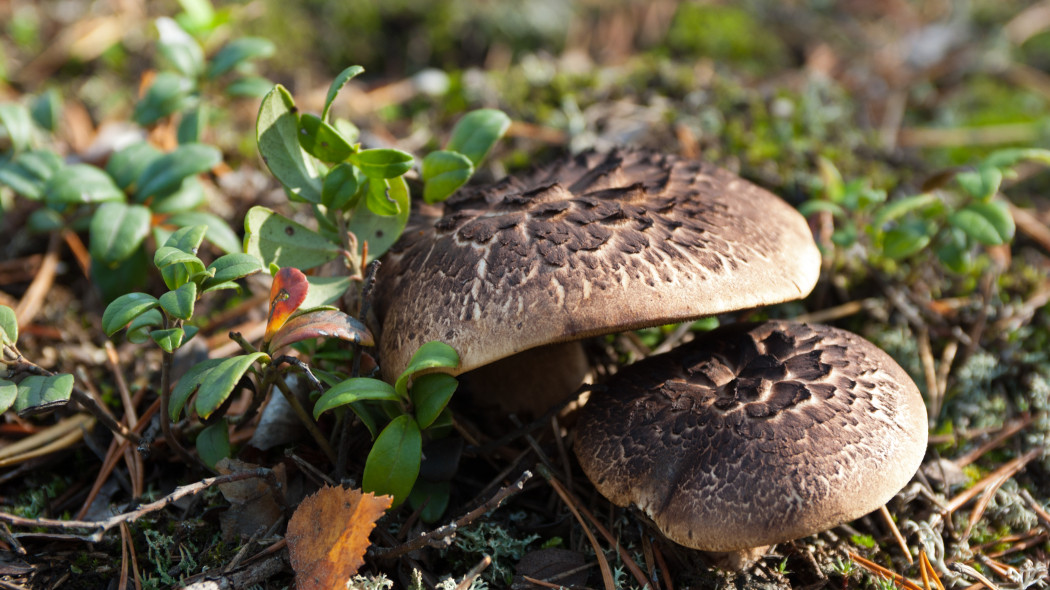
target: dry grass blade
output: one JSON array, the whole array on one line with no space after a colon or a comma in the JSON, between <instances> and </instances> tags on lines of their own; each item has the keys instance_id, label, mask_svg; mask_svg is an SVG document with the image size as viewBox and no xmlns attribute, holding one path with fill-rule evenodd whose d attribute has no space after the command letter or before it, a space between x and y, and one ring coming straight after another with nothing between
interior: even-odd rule
<instances>
[{"instance_id":1,"label":"dry grass blade","mask_svg":"<svg viewBox=\"0 0 1050 590\"><path fill-rule=\"evenodd\" d=\"M82 439L83 433L94 425L95 420L92 416L85 414L78 414L62 420L56 424L16 442L6 445L0 449L0 467L8 467L67 448Z\"/></svg>"},{"instance_id":2,"label":"dry grass blade","mask_svg":"<svg viewBox=\"0 0 1050 590\"><path fill-rule=\"evenodd\" d=\"M572 498L548 470L541 465L536 468L546 479L550 485L573 514L579 523L592 546L597 558L606 590L617 590L612 574L611 569L602 549L582 516L578 510Z\"/></svg>"},{"instance_id":3,"label":"dry grass blade","mask_svg":"<svg viewBox=\"0 0 1050 590\"><path fill-rule=\"evenodd\" d=\"M51 289L59 261L59 253L60 237L59 233L53 233L49 241L47 251L41 263L33 280L16 307L15 313L20 330L29 324L39 311L47 294Z\"/></svg>"},{"instance_id":4,"label":"dry grass blade","mask_svg":"<svg viewBox=\"0 0 1050 590\"><path fill-rule=\"evenodd\" d=\"M852 552L848 552L849 557L854 561L869 571L876 574L890 579L893 583L909 590L923 590L923 588L903 576L885 568Z\"/></svg>"}]
</instances>

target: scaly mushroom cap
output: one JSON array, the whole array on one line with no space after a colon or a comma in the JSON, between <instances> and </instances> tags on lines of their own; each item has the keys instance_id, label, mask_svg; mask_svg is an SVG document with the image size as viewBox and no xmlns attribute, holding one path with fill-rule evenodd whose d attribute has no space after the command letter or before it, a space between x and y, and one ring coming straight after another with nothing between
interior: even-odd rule
<instances>
[{"instance_id":1,"label":"scaly mushroom cap","mask_svg":"<svg viewBox=\"0 0 1050 590\"><path fill-rule=\"evenodd\" d=\"M883 505L910 480L922 461L927 444L927 416L922 397L911 379L887 354L859 336L833 327L773 322L724 326L666 354L648 358L622 370L607 382L608 392L594 393L581 412L575 447L581 466L599 491L617 505L635 504L649 516L667 537L685 546L706 551L729 552L787 541L825 530L861 516Z\"/></svg>"},{"instance_id":2,"label":"scaly mushroom cap","mask_svg":"<svg viewBox=\"0 0 1050 590\"><path fill-rule=\"evenodd\" d=\"M408 229L386 257L376 289L377 314L382 326L380 352L384 378L396 379L418 347L431 339L447 342L461 354L460 373L541 345L689 319L800 298L810 293L819 275L820 256L804 218L778 197L728 172L708 164L640 151L616 151L606 154L590 152L542 168L522 177L509 177L489 187L463 191L446 203L443 218L426 220Z\"/></svg>"}]
</instances>

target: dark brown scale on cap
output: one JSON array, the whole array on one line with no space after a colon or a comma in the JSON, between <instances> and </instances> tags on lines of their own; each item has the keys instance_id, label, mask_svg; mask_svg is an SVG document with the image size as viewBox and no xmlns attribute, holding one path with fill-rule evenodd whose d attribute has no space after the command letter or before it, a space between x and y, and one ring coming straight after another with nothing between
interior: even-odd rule
<instances>
[{"instance_id":1,"label":"dark brown scale on cap","mask_svg":"<svg viewBox=\"0 0 1050 590\"><path fill-rule=\"evenodd\" d=\"M377 313L382 329L380 352L384 378L395 379L419 346L432 339L444 340L461 354L460 373L541 345L674 322L805 297L813 287L819 273L819 254L804 218L776 196L718 167L674 157L638 151L616 151L606 154L586 153L483 188L463 190L446 203L443 218L418 220L387 255L376 290Z\"/></svg>"},{"instance_id":2,"label":"dark brown scale on cap","mask_svg":"<svg viewBox=\"0 0 1050 590\"><path fill-rule=\"evenodd\" d=\"M607 391L594 394L581 412L575 447L581 466L599 491L617 505L635 504L671 539L692 548L718 552L732 552L783 542L825 530L879 508L908 482L923 460L927 441L927 416L922 397L911 379L887 354L859 336L833 327L772 321L760 324L739 324L722 327L672 351L628 366L606 383Z\"/></svg>"}]
</instances>

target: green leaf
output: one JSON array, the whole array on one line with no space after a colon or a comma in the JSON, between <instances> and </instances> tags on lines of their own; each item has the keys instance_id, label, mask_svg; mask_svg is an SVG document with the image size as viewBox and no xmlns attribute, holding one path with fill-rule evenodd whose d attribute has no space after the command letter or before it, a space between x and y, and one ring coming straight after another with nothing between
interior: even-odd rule
<instances>
[{"instance_id":1,"label":"green leaf","mask_svg":"<svg viewBox=\"0 0 1050 590\"><path fill-rule=\"evenodd\" d=\"M171 328L169 329L153 330L149 335L159 347L166 352L172 353L180 347L186 334L182 328Z\"/></svg>"},{"instance_id":2,"label":"green leaf","mask_svg":"<svg viewBox=\"0 0 1050 590\"><path fill-rule=\"evenodd\" d=\"M225 93L232 97L262 98L273 89L274 85L272 81L264 77L258 76L244 76L233 81L225 87Z\"/></svg>"},{"instance_id":3,"label":"green leaf","mask_svg":"<svg viewBox=\"0 0 1050 590\"><path fill-rule=\"evenodd\" d=\"M149 339L151 329L162 325L164 320L163 316L158 309L152 309L137 317L129 323L127 327L126 338L129 342L138 343L142 343Z\"/></svg>"},{"instance_id":4,"label":"green leaf","mask_svg":"<svg viewBox=\"0 0 1050 590\"><path fill-rule=\"evenodd\" d=\"M178 0L184 12L178 15L180 24L188 30L202 33L211 30L211 28L218 24L218 20L211 3L209 0Z\"/></svg>"},{"instance_id":5,"label":"green leaf","mask_svg":"<svg viewBox=\"0 0 1050 590\"><path fill-rule=\"evenodd\" d=\"M191 281L186 283L174 290L163 294L159 299L160 305L166 313L170 316L178 319L187 320L191 318L193 313L197 294L197 284Z\"/></svg>"},{"instance_id":6,"label":"green leaf","mask_svg":"<svg viewBox=\"0 0 1050 590\"><path fill-rule=\"evenodd\" d=\"M22 380L18 385L18 393L14 406L15 411L22 417L47 411L67 405L74 385L74 377L70 374L58 374L51 376L32 375Z\"/></svg>"},{"instance_id":7,"label":"green leaf","mask_svg":"<svg viewBox=\"0 0 1050 590\"><path fill-rule=\"evenodd\" d=\"M331 210L340 210L352 206L355 202L354 198L357 194L360 184L357 176L356 169L353 165L344 162L336 165L326 174L323 183L321 201L324 206Z\"/></svg>"},{"instance_id":8,"label":"green leaf","mask_svg":"<svg viewBox=\"0 0 1050 590\"><path fill-rule=\"evenodd\" d=\"M880 208L876 214L871 225L878 231L882 230L887 223L901 217L910 212L924 209L933 205L939 205L940 202L937 196L933 194L921 194L896 200L889 203Z\"/></svg>"},{"instance_id":9,"label":"green leaf","mask_svg":"<svg viewBox=\"0 0 1050 590\"><path fill-rule=\"evenodd\" d=\"M8 186L17 193L29 199L39 200L43 197L46 184L53 174L64 166L61 157L49 150L33 150L20 153L11 160L0 165L0 183Z\"/></svg>"},{"instance_id":10,"label":"green leaf","mask_svg":"<svg viewBox=\"0 0 1050 590\"><path fill-rule=\"evenodd\" d=\"M172 290L178 289L189 281L190 277L205 270L204 264L197 256L178 247L165 245L158 249L154 257L154 264L161 272L162 277L167 287ZM182 240L173 242L172 238L176 236L177 232L170 237L166 243L176 243L185 242L184 245L194 252L197 248L193 246L193 241L198 239L198 229L203 226L194 226L182 229L193 229L189 234L181 234Z\"/></svg>"},{"instance_id":11,"label":"green leaf","mask_svg":"<svg viewBox=\"0 0 1050 590\"><path fill-rule=\"evenodd\" d=\"M109 159L106 166L106 171L121 190L129 190L150 164L164 154L147 142L142 141L130 145L114 153Z\"/></svg>"},{"instance_id":12,"label":"green leaf","mask_svg":"<svg viewBox=\"0 0 1050 590\"><path fill-rule=\"evenodd\" d=\"M134 121L145 128L168 116L193 104L195 100L192 96L194 85L193 81L173 72L160 72L155 77L152 83L141 100L135 106L133 114Z\"/></svg>"},{"instance_id":13,"label":"green leaf","mask_svg":"<svg viewBox=\"0 0 1050 590\"><path fill-rule=\"evenodd\" d=\"M158 48L160 54L175 70L189 78L196 78L203 70L205 60L203 51L199 43L185 31L173 20L167 17L161 17L156 20L156 24L159 35Z\"/></svg>"},{"instance_id":14,"label":"green leaf","mask_svg":"<svg viewBox=\"0 0 1050 590\"><path fill-rule=\"evenodd\" d=\"M222 161L221 152L215 147L197 143L192 143L179 146L173 151L153 160L145 169L137 180L136 199L141 202L151 196L162 195L177 190L186 178L208 171Z\"/></svg>"},{"instance_id":15,"label":"green leaf","mask_svg":"<svg viewBox=\"0 0 1050 590\"><path fill-rule=\"evenodd\" d=\"M366 200L366 204L369 210L378 215L385 216L396 216L400 211L399 203L391 197L388 181L381 179L369 179L367 184L368 190Z\"/></svg>"},{"instance_id":16,"label":"green leaf","mask_svg":"<svg viewBox=\"0 0 1050 590\"><path fill-rule=\"evenodd\" d=\"M18 387L15 383L0 378L0 413L7 411L14 403L17 397Z\"/></svg>"},{"instance_id":17,"label":"green leaf","mask_svg":"<svg viewBox=\"0 0 1050 590\"><path fill-rule=\"evenodd\" d=\"M972 239L982 244L991 246L1004 244L1012 240L1015 230L1015 225L1007 205L1001 201L975 202L949 215L948 220L951 225L963 231Z\"/></svg>"},{"instance_id":18,"label":"green leaf","mask_svg":"<svg viewBox=\"0 0 1050 590\"><path fill-rule=\"evenodd\" d=\"M183 112L178 125L176 135L177 142L181 145L196 143L200 141L207 123L207 118L208 111L206 105L199 104Z\"/></svg>"},{"instance_id":19,"label":"green leaf","mask_svg":"<svg viewBox=\"0 0 1050 590\"><path fill-rule=\"evenodd\" d=\"M133 252L130 257L110 267L92 259L90 272L92 281L102 297L103 302L108 303L123 295L136 290L144 288L149 271L149 260L144 247Z\"/></svg>"},{"instance_id":20,"label":"green leaf","mask_svg":"<svg viewBox=\"0 0 1050 590\"><path fill-rule=\"evenodd\" d=\"M30 110L33 121L41 128L49 132L53 133L57 130L61 120L62 114L62 106L61 99L57 90L52 88L34 98L30 106Z\"/></svg>"},{"instance_id":21,"label":"green leaf","mask_svg":"<svg viewBox=\"0 0 1050 590\"><path fill-rule=\"evenodd\" d=\"M423 430L429 427L445 408L459 385L457 379L445 373L433 373L414 378L410 393L410 397L413 404L416 421Z\"/></svg>"},{"instance_id":22,"label":"green leaf","mask_svg":"<svg viewBox=\"0 0 1050 590\"><path fill-rule=\"evenodd\" d=\"M171 393L168 410L170 418L174 422L179 420L182 410L192 394L196 392L210 371L227 359L216 358L204 360L191 367L177 382Z\"/></svg>"},{"instance_id":23,"label":"green leaf","mask_svg":"<svg viewBox=\"0 0 1050 590\"><path fill-rule=\"evenodd\" d=\"M100 206L95 212L92 218L90 228L89 250L92 257L102 263L109 264L124 260L140 247L149 233L151 216L150 209L140 205L128 205L122 202L108 202Z\"/></svg>"},{"instance_id":24,"label":"green leaf","mask_svg":"<svg viewBox=\"0 0 1050 590\"><path fill-rule=\"evenodd\" d=\"M203 262L194 255L174 247L165 246L158 249L154 257L154 264L160 271L167 287L172 290L178 289L189 281L190 277L205 270Z\"/></svg>"},{"instance_id":25,"label":"green leaf","mask_svg":"<svg viewBox=\"0 0 1050 590\"><path fill-rule=\"evenodd\" d=\"M50 203L65 204L96 203L110 201L124 201L124 194L121 190L105 172L93 166L85 164L74 164L58 170L51 176L44 188L44 199Z\"/></svg>"},{"instance_id":26,"label":"green leaf","mask_svg":"<svg viewBox=\"0 0 1050 590\"><path fill-rule=\"evenodd\" d=\"M927 247L932 239L928 229L922 222L903 224L886 231L883 236L882 247L883 254L891 259L898 260L906 258Z\"/></svg>"},{"instance_id":27,"label":"green leaf","mask_svg":"<svg viewBox=\"0 0 1050 590\"><path fill-rule=\"evenodd\" d=\"M328 121L328 117L331 106L342 87L353 78L364 72L364 68L360 66L355 65L346 68L335 77L328 90L324 106L321 117L322 120Z\"/></svg>"},{"instance_id":28,"label":"green leaf","mask_svg":"<svg viewBox=\"0 0 1050 590\"><path fill-rule=\"evenodd\" d=\"M1009 148L996 151L992 153L984 160L983 164L1001 169L1009 168L1021 161L1028 160L1033 160L1045 164L1050 165L1050 150L1037 148Z\"/></svg>"},{"instance_id":29,"label":"green leaf","mask_svg":"<svg viewBox=\"0 0 1050 590\"><path fill-rule=\"evenodd\" d=\"M300 305L300 309L307 310L324 306L336 304L343 295L354 283L352 278L344 276L324 277L314 276L306 276L309 287L306 297Z\"/></svg>"},{"instance_id":30,"label":"green leaf","mask_svg":"<svg viewBox=\"0 0 1050 590\"><path fill-rule=\"evenodd\" d=\"M410 170L414 161L411 155L400 150L385 148L379 148L360 151L349 155L347 160L359 168L363 174L371 179L386 179L398 177Z\"/></svg>"},{"instance_id":31,"label":"green leaf","mask_svg":"<svg viewBox=\"0 0 1050 590\"><path fill-rule=\"evenodd\" d=\"M18 338L18 328L17 317L13 309L4 305L0 305L0 346L11 345L15 345Z\"/></svg>"},{"instance_id":32,"label":"green leaf","mask_svg":"<svg viewBox=\"0 0 1050 590\"><path fill-rule=\"evenodd\" d=\"M299 127L293 99L283 86L277 85L263 98L256 124L256 136L260 152L266 165L293 198L313 203L320 203L321 187L320 176L315 166L301 147L298 139Z\"/></svg>"},{"instance_id":33,"label":"green leaf","mask_svg":"<svg viewBox=\"0 0 1050 590\"><path fill-rule=\"evenodd\" d=\"M458 354L451 346L439 341L431 341L422 345L411 358L409 364L398 378L395 384L395 391L404 398L408 395L408 383L415 373L445 368L453 369L459 365L460 360Z\"/></svg>"},{"instance_id":34,"label":"green leaf","mask_svg":"<svg viewBox=\"0 0 1050 590\"><path fill-rule=\"evenodd\" d=\"M290 319L275 332L266 349L272 354L285 346L308 339L321 337L336 338L365 346L374 346L374 340L370 331L358 320L337 309L320 309L299 314Z\"/></svg>"},{"instance_id":35,"label":"green leaf","mask_svg":"<svg viewBox=\"0 0 1050 590\"><path fill-rule=\"evenodd\" d=\"M422 521L429 524L437 522L443 515L448 506L450 490L450 481L433 482L421 477L415 483L408 499L409 503L413 510L418 510Z\"/></svg>"},{"instance_id":36,"label":"green leaf","mask_svg":"<svg viewBox=\"0 0 1050 590\"><path fill-rule=\"evenodd\" d=\"M267 39L256 37L243 37L232 40L222 47L212 58L207 71L207 77L213 79L218 77L235 68L242 63L254 59L267 58L273 55L275 48L274 44Z\"/></svg>"},{"instance_id":37,"label":"green leaf","mask_svg":"<svg viewBox=\"0 0 1050 590\"><path fill-rule=\"evenodd\" d=\"M407 498L417 478L422 455L422 439L419 427L411 416L401 415L390 422L379 435L367 457L362 480L363 491L394 496L393 506L397 506Z\"/></svg>"},{"instance_id":38,"label":"green leaf","mask_svg":"<svg viewBox=\"0 0 1050 590\"><path fill-rule=\"evenodd\" d=\"M224 418L204 428L198 435L195 444L200 458L209 468L214 469L216 465L221 459L231 457L232 451L229 436L228 421Z\"/></svg>"},{"instance_id":39,"label":"green leaf","mask_svg":"<svg viewBox=\"0 0 1050 590\"><path fill-rule=\"evenodd\" d=\"M800 214L806 217L818 212L828 212L837 217L845 216L845 210L841 205L827 200L815 199L811 199L799 205L798 210Z\"/></svg>"},{"instance_id":40,"label":"green leaf","mask_svg":"<svg viewBox=\"0 0 1050 590\"><path fill-rule=\"evenodd\" d=\"M423 160L422 171L424 184L424 201L431 204L443 201L453 194L456 190L467 182L474 172L474 166L470 159L460 153L442 150L429 153Z\"/></svg>"},{"instance_id":41,"label":"green leaf","mask_svg":"<svg viewBox=\"0 0 1050 590\"><path fill-rule=\"evenodd\" d=\"M206 225L200 224L198 225L186 225L173 232L164 243L162 247L168 247L177 249L187 254L196 255L208 229ZM155 263L159 257L155 256Z\"/></svg>"},{"instance_id":42,"label":"green leaf","mask_svg":"<svg viewBox=\"0 0 1050 590\"><path fill-rule=\"evenodd\" d=\"M227 223L221 218L211 213L200 211L185 211L171 215L165 220L165 224L171 224L179 227L203 225L207 227L206 239L226 253L241 252L241 241Z\"/></svg>"},{"instance_id":43,"label":"green leaf","mask_svg":"<svg viewBox=\"0 0 1050 590\"><path fill-rule=\"evenodd\" d=\"M974 171L966 171L958 173L955 179L965 191L976 199L983 201L990 199L997 193L1003 179L1002 171L998 168L984 164Z\"/></svg>"},{"instance_id":44,"label":"green leaf","mask_svg":"<svg viewBox=\"0 0 1050 590\"><path fill-rule=\"evenodd\" d=\"M52 209L44 207L33 211L30 215L26 225L27 229L32 233L48 233L61 230L65 226L65 222L60 213Z\"/></svg>"},{"instance_id":45,"label":"green leaf","mask_svg":"<svg viewBox=\"0 0 1050 590\"><path fill-rule=\"evenodd\" d=\"M14 151L20 152L29 148L32 139L33 127L32 117L28 108L18 103L6 102L0 104L0 123L5 129Z\"/></svg>"},{"instance_id":46,"label":"green leaf","mask_svg":"<svg viewBox=\"0 0 1050 590\"><path fill-rule=\"evenodd\" d=\"M301 147L308 153L322 161L334 163L342 162L354 152L354 148L331 126L313 114L305 113L300 116L300 128L298 136Z\"/></svg>"},{"instance_id":47,"label":"green leaf","mask_svg":"<svg viewBox=\"0 0 1050 590\"><path fill-rule=\"evenodd\" d=\"M215 273L212 277L204 282L203 287L209 288L218 284L239 279L261 271L263 267L259 259L253 255L241 253L233 253L222 256L211 263L207 269L214 269Z\"/></svg>"},{"instance_id":48,"label":"green leaf","mask_svg":"<svg viewBox=\"0 0 1050 590\"><path fill-rule=\"evenodd\" d=\"M197 413L202 419L206 419L225 402L247 370L257 361L270 358L265 353L258 352L226 359L210 370L201 382L195 405Z\"/></svg>"},{"instance_id":49,"label":"green leaf","mask_svg":"<svg viewBox=\"0 0 1050 590\"><path fill-rule=\"evenodd\" d=\"M369 261L379 258L383 254L398 240L407 224L410 211L408 187L403 178L399 177L388 181L389 186L388 197L398 204L398 211L397 215L381 215L372 211L366 200L362 199L356 206L348 225L348 229L358 237L358 247L357 256L361 255L364 244L368 244Z\"/></svg>"},{"instance_id":50,"label":"green leaf","mask_svg":"<svg viewBox=\"0 0 1050 590\"><path fill-rule=\"evenodd\" d=\"M156 214L175 214L185 212L191 212L205 202L206 198L204 187L199 178L194 176L185 178L177 189L154 198L150 206L151 211Z\"/></svg>"},{"instance_id":51,"label":"green leaf","mask_svg":"<svg viewBox=\"0 0 1050 590\"><path fill-rule=\"evenodd\" d=\"M202 294L225 290L236 290L240 291L242 289L241 285L233 281L229 281L211 284L208 284L201 292Z\"/></svg>"},{"instance_id":52,"label":"green leaf","mask_svg":"<svg viewBox=\"0 0 1050 590\"><path fill-rule=\"evenodd\" d=\"M314 418L318 419L322 413L335 408L365 400L378 400L398 402L399 399L393 387L381 380L362 377L348 379L332 387L321 396L315 404L313 411Z\"/></svg>"},{"instance_id":53,"label":"green leaf","mask_svg":"<svg viewBox=\"0 0 1050 590\"><path fill-rule=\"evenodd\" d=\"M466 114L457 122L447 143L445 149L463 154L472 161L476 168L485 156L509 128L511 121L509 117L501 111L494 109L479 109Z\"/></svg>"},{"instance_id":54,"label":"green leaf","mask_svg":"<svg viewBox=\"0 0 1050 590\"><path fill-rule=\"evenodd\" d=\"M250 209L245 218L245 252L259 258L264 265L276 264L282 267L295 267L301 269L309 269L320 265L338 256L341 251L340 247L313 231L264 207L257 206Z\"/></svg>"},{"instance_id":55,"label":"green leaf","mask_svg":"<svg viewBox=\"0 0 1050 590\"><path fill-rule=\"evenodd\" d=\"M159 306L159 301L150 295L143 293L133 292L119 297L109 304L104 312L102 320L102 327L107 336L111 337L117 332L122 329L130 322L140 315Z\"/></svg>"}]
</instances>

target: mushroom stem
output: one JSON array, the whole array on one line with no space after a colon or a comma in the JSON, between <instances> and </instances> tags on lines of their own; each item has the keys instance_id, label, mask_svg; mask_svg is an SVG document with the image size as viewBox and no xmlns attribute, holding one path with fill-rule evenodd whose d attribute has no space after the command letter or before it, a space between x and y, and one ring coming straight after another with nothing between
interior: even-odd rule
<instances>
[{"instance_id":1,"label":"mushroom stem","mask_svg":"<svg viewBox=\"0 0 1050 590\"><path fill-rule=\"evenodd\" d=\"M762 546L726 552L720 552L702 551L706 559L713 567L729 571L740 572L748 569L769 552L768 551L774 546L770 545Z\"/></svg>"},{"instance_id":2,"label":"mushroom stem","mask_svg":"<svg viewBox=\"0 0 1050 590\"><path fill-rule=\"evenodd\" d=\"M475 406L495 408L503 415L513 413L526 419L542 415L549 408L561 402L586 382L589 370L586 354L580 341L570 341L534 348L483 366L464 374L460 377Z\"/></svg>"}]
</instances>

